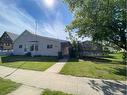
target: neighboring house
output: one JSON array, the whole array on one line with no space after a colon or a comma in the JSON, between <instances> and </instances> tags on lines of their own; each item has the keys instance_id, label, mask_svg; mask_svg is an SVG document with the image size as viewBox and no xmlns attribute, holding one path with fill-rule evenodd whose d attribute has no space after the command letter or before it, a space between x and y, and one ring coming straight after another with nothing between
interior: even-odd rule
<instances>
[{"instance_id":1,"label":"neighboring house","mask_svg":"<svg viewBox=\"0 0 127 95\"><path fill-rule=\"evenodd\" d=\"M13 49L13 45L15 40L18 36L18 35L13 33L7 32L5 31L1 37L0 38L0 50L12 50Z\"/></svg>"},{"instance_id":2,"label":"neighboring house","mask_svg":"<svg viewBox=\"0 0 127 95\"><path fill-rule=\"evenodd\" d=\"M31 53L32 56L36 55L49 56L59 56L60 53L62 56L66 56L69 55L69 45L68 43L70 42L63 40L61 40L53 38L45 37L33 34L30 32L26 30L15 40L14 45L14 55L25 55L27 53Z\"/></svg>"},{"instance_id":3,"label":"neighboring house","mask_svg":"<svg viewBox=\"0 0 127 95\"><path fill-rule=\"evenodd\" d=\"M80 57L81 56L101 56L103 53L102 46L101 45L97 43L93 43L92 41L85 41L79 44Z\"/></svg>"}]
</instances>

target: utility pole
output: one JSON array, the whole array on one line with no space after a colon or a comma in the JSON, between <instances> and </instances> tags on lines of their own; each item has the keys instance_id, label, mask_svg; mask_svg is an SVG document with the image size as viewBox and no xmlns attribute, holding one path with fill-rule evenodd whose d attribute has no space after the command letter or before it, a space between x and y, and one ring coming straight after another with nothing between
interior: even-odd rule
<instances>
[{"instance_id":1,"label":"utility pole","mask_svg":"<svg viewBox=\"0 0 127 95\"><path fill-rule=\"evenodd\" d=\"M35 20L35 26L34 39L34 47L33 45L35 54L33 55L36 55L36 50L38 46L37 45L37 36L38 24L37 20Z\"/></svg>"}]
</instances>

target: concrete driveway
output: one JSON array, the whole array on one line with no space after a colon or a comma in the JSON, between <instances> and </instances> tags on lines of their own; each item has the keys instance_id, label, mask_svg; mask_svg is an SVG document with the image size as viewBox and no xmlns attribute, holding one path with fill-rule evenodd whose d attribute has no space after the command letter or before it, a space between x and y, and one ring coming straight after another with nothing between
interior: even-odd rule
<instances>
[{"instance_id":1,"label":"concrete driveway","mask_svg":"<svg viewBox=\"0 0 127 95\"><path fill-rule=\"evenodd\" d=\"M0 66L0 77L7 79L9 79L18 83L22 83L24 85L22 86L27 86L28 90L21 87L17 90L19 91L15 91L7 95L20 95L22 94L14 94L17 93L23 92L23 91L22 88L25 91L32 91L29 89L34 89L36 94L30 94L35 92L30 92L29 94L29 95L39 95L40 94L42 90L47 88L52 90L61 91L63 92L72 94L77 95L125 95L126 87L126 82L115 81L111 80L107 80L97 79L81 77L76 77L65 75L58 74L58 73L62 67L63 67L65 63L62 62L62 63L59 62L54 65L54 66L43 72L38 71L26 70L19 69L14 72L13 72L15 69L2 66ZM27 93L22 95L28 95L28 94L29 93L25 92L23 93ZM14 73L10 75L10 72L12 72ZM31 87L33 88L30 88Z\"/></svg>"}]
</instances>

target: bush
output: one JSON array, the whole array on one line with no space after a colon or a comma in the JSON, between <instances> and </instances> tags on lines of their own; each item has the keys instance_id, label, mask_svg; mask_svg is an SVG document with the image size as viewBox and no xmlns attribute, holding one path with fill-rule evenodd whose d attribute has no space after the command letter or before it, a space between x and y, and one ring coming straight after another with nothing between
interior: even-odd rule
<instances>
[{"instance_id":1,"label":"bush","mask_svg":"<svg viewBox=\"0 0 127 95\"><path fill-rule=\"evenodd\" d=\"M29 52L24 55L28 56L31 56L31 52Z\"/></svg>"},{"instance_id":2,"label":"bush","mask_svg":"<svg viewBox=\"0 0 127 95\"><path fill-rule=\"evenodd\" d=\"M58 59L61 59L62 57L62 52L58 52Z\"/></svg>"},{"instance_id":3,"label":"bush","mask_svg":"<svg viewBox=\"0 0 127 95\"><path fill-rule=\"evenodd\" d=\"M79 51L75 48L71 48L70 51L70 57L73 58L77 58L79 54L78 53Z\"/></svg>"}]
</instances>

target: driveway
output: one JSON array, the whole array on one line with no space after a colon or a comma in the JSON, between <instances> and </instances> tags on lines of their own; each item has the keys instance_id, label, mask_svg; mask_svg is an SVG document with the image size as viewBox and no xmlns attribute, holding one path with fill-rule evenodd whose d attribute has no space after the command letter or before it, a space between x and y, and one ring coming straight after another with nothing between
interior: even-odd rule
<instances>
[{"instance_id":1,"label":"driveway","mask_svg":"<svg viewBox=\"0 0 127 95\"><path fill-rule=\"evenodd\" d=\"M7 79L11 79L11 80L16 82L18 83L22 83L24 87L25 85L27 86L26 88L34 87L32 89L36 90L35 92L40 93L41 91L42 90L47 88L52 90L61 91L67 93L78 95L125 95L126 87L126 82L115 81L111 80L107 80L97 79L81 77L77 77L66 75L62 75L58 73L64 65L66 63L62 62L58 62L58 63L51 67L47 70L43 72L37 71L27 70L17 69L19 70L14 71L16 70L15 69L2 66L0 66L0 77ZM21 87L21 91L20 90L16 92L21 92L24 88ZM12 72L14 72L13 73L10 74L10 72ZM12 95L16 95L14 94L9 94ZM36 95L40 95L38 94L33 94ZM24 90L27 91L27 89ZM19 95L21 94L16 94ZM26 95L28 95L27 93ZM37 90L36 89L37 87Z\"/></svg>"}]
</instances>

